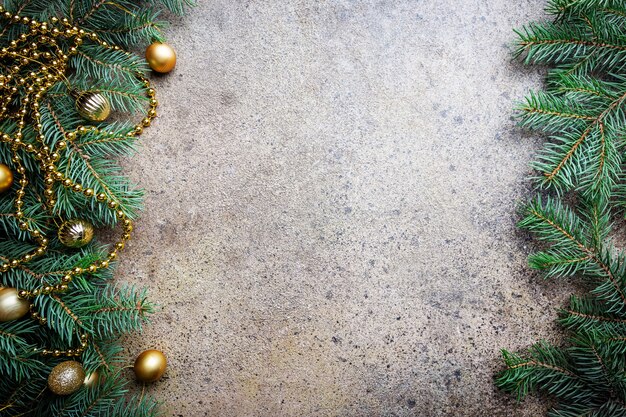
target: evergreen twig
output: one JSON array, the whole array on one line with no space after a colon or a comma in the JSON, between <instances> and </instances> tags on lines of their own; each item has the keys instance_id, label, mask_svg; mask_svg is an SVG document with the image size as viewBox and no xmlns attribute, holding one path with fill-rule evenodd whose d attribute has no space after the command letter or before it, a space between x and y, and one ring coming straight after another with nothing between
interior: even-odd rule
<instances>
[{"instance_id":1,"label":"evergreen twig","mask_svg":"<svg viewBox=\"0 0 626 417\"><path fill-rule=\"evenodd\" d=\"M110 262L109 267L102 267L91 273L75 276L67 292L61 295L37 293L32 300L35 310L46 319L44 326L29 318L0 323L0 416L78 416L151 417L159 414L157 402L149 396L130 396L127 375L123 372L120 336L141 328L154 309L144 290L111 283L115 262ZM143 116L147 106L145 87L135 76L148 70L142 58L85 41L69 59L70 72L64 75L63 80L50 88L40 102L42 140L51 148L86 121L76 112L74 95L76 91L100 92L107 98L115 111L131 121ZM109 0L5 0L0 2L8 12L42 21L67 18L71 23L109 43L118 45L126 50L155 41L162 41L165 24L160 18L162 11L179 14L192 4L193 0ZM123 175L115 158L131 156L135 150L134 123L115 121L97 124L98 130L88 130L74 140L60 153L57 168L96 193L105 193L128 218L134 218L141 206L142 192ZM81 218L90 221L97 227L114 227L118 220L113 211L61 186L55 189L57 199L52 213L46 209L40 198L44 186L39 164L32 155L20 150L20 158L30 176L25 190L23 218L34 229L53 237L61 219ZM81 249L68 249L52 237L45 255L0 274L0 286L17 288L28 291L47 285L60 285L67 270L87 267L97 260L106 259L110 248L95 241ZM66 359L52 355L40 355L43 346L51 351L81 345L85 334L89 341L80 359L87 374L96 371L101 375L101 382L91 387L84 387L69 396L55 396L46 387L47 377L53 366ZM36 249L15 218L12 192L0 194L0 261L15 259ZM20 25L0 26L0 47L19 37L25 27ZM0 161L15 170L10 144L0 141ZM0 132L12 134L18 130L15 120L0 120ZM23 129L23 143L35 143L35 131L27 127ZM5 70L5 63L0 60L0 74Z\"/></svg>"},{"instance_id":2,"label":"evergreen twig","mask_svg":"<svg viewBox=\"0 0 626 417\"><path fill-rule=\"evenodd\" d=\"M626 252L615 247L611 237L612 217L626 202L626 186L624 164L624 133L626 129L626 2L615 0L550 0L546 10L556 18L551 22L533 23L519 30L516 54L529 63L550 65L545 91L531 92L519 109L521 126L549 134L549 139L534 165L540 174L536 180L538 187L552 192L553 196L539 196L523 207L519 226L546 243L547 248L530 256L529 263L532 268L543 271L546 277L575 277L585 281L591 291L581 296L572 296L568 305L561 310L560 323L570 332L569 342L559 347L542 340L520 355L502 350L506 368L497 375L496 384L521 400L532 391L541 390L556 398L557 404L547 415L564 417L585 416L609 417L626 415Z\"/></svg>"}]
</instances>

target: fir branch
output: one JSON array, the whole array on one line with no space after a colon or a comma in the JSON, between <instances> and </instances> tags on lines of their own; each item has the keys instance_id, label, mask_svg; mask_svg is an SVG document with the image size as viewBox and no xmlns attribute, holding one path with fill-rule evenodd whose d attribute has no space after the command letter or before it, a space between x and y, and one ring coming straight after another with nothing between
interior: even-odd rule
<instances>
[{"instance_id":1,"label":"fir branch","mask_svg":"<svg viewBox=\"0 0 626 417\"><path fill-rule=\"evenodd\" d=\"M33 309L47 320L43 326L28 318L0 324L0 415L45 417L50 416L89 416L150 417L158 415L157 403L149 397L130 395L121 368L124 358L118 339L121 335L140 329L155 307L147 300L145 290L110 283L115 262L111 261L108 268L89 269L109 257L110 248L96 242L77 250L63 247L54 234L63 220L78 218L90 221L96 226L114 227L118 222L117 215L103 204L58 184L53 185L56 203L50 211L41 197L45 188L39 160L46 156L19 149L17 153L28 173L28 182L23 200L21 221L48 237L45 253L0 274L0 284L30 291L67 282L65 275L79 267L83 272L73 273L66 292L38 292L32 299ZM41 124L39 133L30 123L20 129L16 119L4 117L0 122L0 135L13 135L21 129L23 143L40 149L40 141L52 151L62 139L68 145L54 156L56 168L68 178L97 193L104 193L129 218L134 218L140 208L142 194L122 173L116 158L133 156L136 144L135 121L97 123L97 130L81 130L74 134L79 126L91 124L76 111L75 96L84 91L98 92L106 97L120 116L145 117L148 101L143 75L148 69L144 58L94 42L93 36L125 48L141 43L164 40L162 29L166 24L157 18L163 10L179 13L193 3L189 0L154 0L143 2L120 0L113 2L97 0L3 0L4 7L11 12L45 21L53 17L65 18L87 32L75 55L68 52L69 44L62 36L57 39L59 48L69 55L69 71L37 101ZM61 351L81 347L85 339L87 344L79 359L88 373L98 370L104 379L92 389L83 388L66 397L56 396L46 389L46 379L52 367L64 359L42 354L44 349ZM15 214L15 187L0 196L0 260L7 262L31 252L38 246L31 235L21 230ZM0 26L0 44L7 45L29 29L24 23ZM0 161L14 170L13 149L3 141L0 145ZM20 106L25 91L19 90L10 106ZM4 73L10 69L3 60L0 64L0 72ZM35 113L28 115L31 124Z\"/></svg>"},{"instance_id":2,"label":"fir branch","mask_svg":"<svg viewBox=\"0 0 626 417\"><path fill-rule=\"evenodd\" d=\"M605 311L605 306L600 301L590 295L583 297L571 296L569 308L562 310L560 322L567 328L573 331L594 332L598 334L626 334L626 317Z\"/></svg>"},{"instance_id":3,"label":"fir branch","mask_svg":"<svg viewBox=\"0 0 626 417\"><path fill-rule=\"evenodd\" d=\"M36 357L36 353L31 349L18 349L14 354L8 351L0 350L0 372L5 378L20 381L25 380L46 368Z\"/></svg>"},{"instance_id":4,"label":"fir branch","mask_svg":"<svg viewBox=\"0 0 626 417\"><path fill-rule=\"evenodd\" d=\"M86 373L90 373L96 371L108 373L112 373L122 365L123 359L121 355L122 348L115 339L101 339L94 337L90 341L87 348L82 357L83 363Z\"/></svg>"},{"instance_id":5,"label":"fir branch","mask_svg":"<svg viewBox=\"0 0 626 417\"><path fill-rule=\"evenodd\" d=\"M546 8L547 13L559 16L578 15L591 12L598 10L615 8L620 10L625 8L623 1L617 0L550 0Z\"/></svg>"},{"instance_id":6,"label":"fir branch","mask_svg":"<svg viewBox=\"0 0 626 417\"><path fill-rule=\"evenodd\" d=\"M81 303L81 297L89 298L80 294L72 294L72 298L69 293L62 299L57 295L40 295L33 300L34 307L41 315L46 318L46 326L57 334L64 344L69 345L73 343L76 336L84 332L93 333L93 331L88 327L89 323L85 323L83 317L79 316L77 310Z\"/></svg>"},{"instance_id":7,"label":"fir branch","mask_svg":"<svg viewBox=\"0 0 626 417\"><path fill-rule=\"evenodd\" d=\"M161 415L158 409L158 402L149 395L143 395L135 394L125 402L117 402L115 406L111 411L111 417L156 417Z\"/></svg>"},{"instance_id":8,"label":"fir branch","mask_svg":"<svg viewBox=\"0 0 626 417\"><path fill-rule=\"evenodd\" d=\"M141 60L135 55L129 55L123 52L104 48L98 45L89 44L85 44L78 50L78 54L70 61L70 65L75 71L75 77L86 80L92 80L113 81L116 79L121 79L128 82L135 82L137 72L142 75L147 69L145 61Z\"/></svg>"},{"instance_id":9,"label":"fir branch","mask_svg":"<svg viewBox=\"0 0 626 417\"><path fill-rule=\"evenodd\" d=\"M553 136L553 142L547 145L535 167L544 174L542 185L552 187L561 192L572 190L577 183L581 183L580 188L608 198L618 179L622 158L616 137L620 131L612 128L614 124L619 123L624 114L622 106L626 98L626 90L618 98L610 102L595 116L570 112L557 113L556 109L563 109L555 105L552 114L539 113L532 107L527 107L526 114L522 123L528 126L544 125L544 129L555 129L561 124L561 134ZM545 112L548 107L545 97L540 108ZM566 115L572 115L566 124L562 122Z\"/></svg>"},{"instance_id":10,"label":"fir branch","mask_svg":"<svg viewBox=\"0 0 626 417\"><path fill-rule=\"evenodd\" d=\"M539 24L535 23L527 26L522 30L516 32L519 36L519 48L516 52L517 56L526 53L526 62L557 64L582 58L592 52L602 52L610 60L605 64L610 66L617 63L617 57L608 55L609 51L618 52L618 57L626 48L626 44L617 36L611 40L612 35L599 39L596 32L588 28L588 20L584 20L585 25L551 23Z\"/></svg>"},{"instance_id":11,"label":"fir branch","mask_svg":"<svg viewBox=\"0 0 626 417\"><path fill-rule=\"evenodd\" d=\"M517 355L503 350L502 352L507 369L500 374L496 382L498 386L508 391L515 392L520 400L530 392L538 388L543 389L559 398L573 400L577 402L585 403L588 399L593 398L591 389L574 371L572 362L563 351L544 342L533 345L526 356Z\"/></svg>"},{"instance_id":12,"label":"fir branch","mask_svg":"<svg viewBox=\"0 0 626 417\"><path fill-rule=\"evenodd\" d=\"M50 369L46 369L30 375L31 378L18 381L8 378L0 379L0 414L4 416L9 416L22 417L31 414L36 405L41 399L46 389L47 381L43 374Z\"/></svg>"},{"instance_id":13,"label":"fir branch","mask_svg":"<svg viewBox=\"0 0 626 417\"><path fill-rule=\"evenodd\" d=\"M147 320L147 316L154 311L154 307L147 299L147 293L145 289L138 290L133 287L127 286L122 286L106 285L89 304L83 303L84 309L79 313L87 319L95 337L102 338L110 338L117 335L135 330L141 330L143 323Z\"/></svg>"},{"instance_id":14,"label":"fir branch","mask_svg":"<svg viewBox=\"0 0 626 417\"><path fill-rule=\"evenodd\" d=\"M611 239L612 211L626 201L626 178L624 170L624 133L626 129L626 63L626 6L622 1L604 0L551 0L547 11L557 16L554 22L529 25L519 31L517 56L525 55L525 63L550 64L545 92L531 93L521 108L520 122L523 126L552 134L534 166L540 172L539 185L555 192L558 197L538 198L524 207L520 227L529 231L548 244L548 248L531 255L528 261L532 267L543 270L547 277L583 277L592 289L582 296L572 296L568 307L561 310L560 322L572 335L567 347L557 347L541 342L523 356L502 352L507 368L496 378L497 385L521 398L532 390L540 390L553 394L559 403L547 415L564 417L585 416L622 416L626 411L626 260L626 253L615 248ZM560 201L568 194L574 209Z\"/></svg>"}]
</instances>

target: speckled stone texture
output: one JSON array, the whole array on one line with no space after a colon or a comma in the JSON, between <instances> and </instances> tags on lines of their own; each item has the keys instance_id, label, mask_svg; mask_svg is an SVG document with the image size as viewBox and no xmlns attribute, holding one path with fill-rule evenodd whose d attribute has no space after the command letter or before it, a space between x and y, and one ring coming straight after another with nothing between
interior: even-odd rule
<instances>
[{"instance_id":1,"label":"speckled stone texture","mask_svg":"<svg viewBox=\"0 0 626 417\"><path fill-rule=\"evenodd\" d=\"M528 164L542 141L517 129L511 116L514 103L542 81L539 70L524 68L511 59L512 28L543 17L543 2L520 0L203 0L190 15L173 23L168 35L179 56L176 70L156 79L161 115L144 137L141 153L125 163L132 177L147 190L146 206L118 278L151 287L152 299L163 307L143 334L127 341L130 357L147 348L161 348L169 356L169 369L164 379L147 390L164 401L167 416L538 416L546 404L534 398L519 405L493 387L492 376L501 367L499 348L520 349L539 339L558 340L562 335L553 320L571 289L563 283L546 283L525 265L534 242L514 228L516 205L531 195Z\"/></svg>"}]
</instances>

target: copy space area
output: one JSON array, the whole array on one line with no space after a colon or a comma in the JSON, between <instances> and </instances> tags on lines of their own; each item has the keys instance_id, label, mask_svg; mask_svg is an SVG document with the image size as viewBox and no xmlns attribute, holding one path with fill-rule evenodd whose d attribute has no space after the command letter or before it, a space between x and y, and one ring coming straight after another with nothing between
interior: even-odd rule
<instances>
[{"instance_id":1,"label":"copy space area","mask_svg":"<svg viewBox=\"0 0 626 417\"><path fill-rule=\"evenodd\" d=\"M255 1L203 0L189 15L172 25L167 39L179 54L176 70L168 76L155 78L161 114L142 138L143 150L124 165L146 190L145 208L120 269L120 279L151 287L151 299L162 306L145 333L129 342L129 355L149 347L165 350L170 363L165 379L146 388L167 403L167 416L535 416L543 409L532 398L520 406L493 387L492 376L501 366L499 348L518 350L542 338L555 339L556 308L571 291L561 283L546 283L526 266L526 257L535 244L515 228L517 204L531 196L528 165L542 140L516 129L512 109L530 88L540 86L541 74L511 60L512 28L543 17L542 2L469 0Z\"/></svg>"}]
</instances>

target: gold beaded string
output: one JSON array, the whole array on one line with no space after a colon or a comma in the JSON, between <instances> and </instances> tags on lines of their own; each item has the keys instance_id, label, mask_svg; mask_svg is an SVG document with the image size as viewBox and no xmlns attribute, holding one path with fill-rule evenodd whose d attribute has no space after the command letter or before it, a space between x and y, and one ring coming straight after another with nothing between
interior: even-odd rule
<instances>
[{"instance_id":1,"label":"gold beaded string","mask_svg":"<svg viewBox=\"0 0 626 417\"><path fill-rule=\"evenodd\" d=\"M58 81L68 82L65 76L70 56L78 54L78 49L85 37L105 48L133 55L116 45L111 45L100 39L96 33L89 33L72 25L67 19L51 18L49 23L11 14L0 5L0 18L8 20L7 24L20 24L30 27L29 34L22 34L7 47L0 49L0 58L9 57L18 59L20 64L7 68L7 74L0 75L0 106L0 117L17 119L18 131L13 134L0 132L0 141L9 144L12 152L12 160L20 177L18 181L19 186L14 203L15 213L19 228L30 236L38 244L37 248L19 258L6 260L0 264L0 273L19 267L42 255L48 250L49 239L25 220L22 209L28 181L25 168L18 153L21 148L32 155L38 161L44 177L44 204L53 217L53 208L56 203L54 186L57 182L67 189L103 204L113 212L122 225L121 236L105 259L92 262L88 267L77 267L58 273L62 276L60 284L44 285L31 291L21 290L17 293L22 299L32 300L35 296L66 292L74 277L87 273L94 273L109 266L109 262L116 259L130 238L133 227L132 222L119 207L119 202L104 192L96 193L58 170L56 163L60 158L59 152L72 145L77 138L90 132L113 136L114 132L107 132L92 126L78 126L75 130L64 132L64 140L59 140L52 148L45 144L39 109L41 97ZM146 78L139 72L134 75L142 82L150 101L148 113L133 129L120 139L140 135L156 116L156 93ZM87 346L88 334L80 334L80 347L64 350L39 350L42 355L65 356L80 356ZM37 145L22 142L23 130L26 125L25 119L30 112L35 122L33 126ZM26 93L20 101L20 110L14 115L7 115L10 104L19 92L18 86L23 86ZM34 62L41 65L38 72L31 72L25 76L20 76L23 67ZM56 42L56 37L73 41L66 54ZM30 304L30 315L42 325L47 322ZM29 39L29 35L37 40L19 50ZM42 46L48 46L54 53L40 50Z\"/></svg>"}]
</instances>

